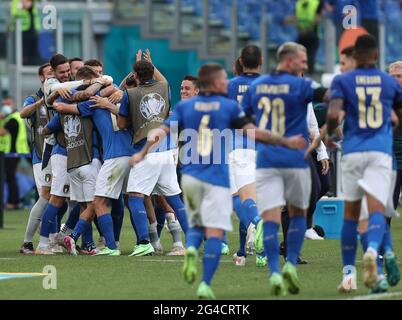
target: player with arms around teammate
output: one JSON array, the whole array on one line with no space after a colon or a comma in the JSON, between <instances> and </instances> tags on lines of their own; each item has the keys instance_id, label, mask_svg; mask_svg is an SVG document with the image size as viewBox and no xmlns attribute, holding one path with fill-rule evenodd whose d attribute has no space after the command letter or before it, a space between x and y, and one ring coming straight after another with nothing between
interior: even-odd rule
<instances>
[{"instance_id":1,"label":"player with arms around teammate","mask_svg":"<svg viewBox=\"0 0 402 320\"><path fill-rule=\"evenodd\" d=\"M391 117L392 107L399 115L402 99L402 91L395 79L376 68L378 56L378 50L375 38L370 35L363 35L358 38L355 45L354 56L356 63L356 69L336 77L331 86L331 100L327 117L327 127L330 144L333 139L335 130L341 119L342 109L345 114L342 167L342 174L343 192L345 199L345 214L341 237L341 245L343 264L343 280L338 288L340 292L349 291L353 288L344 286L345 280L356 277L355 261L357 242L357 228L361 207L361 199L366 195L369 215L367 238L368 247L363 257L364 265L364 282L367 287L371 288L375 287L377 280L377 268L376 259L384 236L385 224L384 212L390 190L392 166L392 132Z\"/></svg>"},{"instance_id":2,"label":"player with arms around teammate","mask_svg":"<svg viewBox=\"0 0 402 320\"><path fill-rule=\"evenodd\" d=\"M296 270L297 259L303 244L306 227L306 216L311 190L311 180L310 169L303 150L292 150L286 147L257 145L257 168L256 173L257 205L263 221L258 224L256 238L256 251L262 251L263 247L267 255L270 275L271 294L276 295L285 295L287 291L293 294L297 294L301 288ZM307 114L307 104L313 100L312 82L298 76L307 66L307 55L305 47L292 42L284 43L278 50L277 55L279 63L276 70L272 74L262 76L253 82L244 96L242 106L248 116L256 115L256 123L260 129L267 129L280 136L285 137L300 134L308 141ZM289 229L287 236L287 252L286 263L280 272L278 231L281 220L281 208L287 205L290 218Z\"/></svg>"},{"instance_id":3,"label":"player with arms around teammate","mask_svg":"<svg viewBox=\"0 0 402 320\"><path fill-rule=\"evenodd\" d=\"M38 200L31 209L24 237L24 242L20 250L21 253L34 253L33 244L32 242L34 234L39 226L44 209L50 197L48 193L42 191L42 186L43 186L51 182L46 182L42 173L42 157L44 142L44 136L40 134L42 130L46 125L49 119L44 100L43 85L46 79L54 76L52 68L49 63L47 63L39 67L38 73L41 84L41 88L36 93L29 96L25 99L23 108L20 112L21 118L26 118L31 129L32 153L32 159L34 178L39 196Z\"/></svg>"},{"instance_id":4,"label":"player with arms around teammate","mask_svg":"<svg viewBox=\"0 0 402 320\"><path fill-rule=\"evenodd\" d=\"M258 130L245 116L238 103L224 96L227 92L227 74L221 66L213 64L208 64L201 67L199 74L200 94L192 99L180 102L174 109L172 115L160 128L153 131L148 137L148 142L140 152L132 157L132 162L136 163L144 158L150 147L170 132L174 135L179 128L186 150L181 158L183 165L182 169L183 177L182 182L185 202L189 214L188 218L190 228L187 235L187 247L183 270L185 280L189 283L194 283L197 273L197 265L198 249L206 236L203 266L203 278L197 290L198 298L213 299L215 296L210 286L214 274L218 267L221 254L222 239L225 231L232 231L231 218L232 204L229 186L229 177L225 142L226 138L225 132L232 132L231 128L242 129L256 139L262 142L288 146L294 148L302 148L306 147L306 141L300 136L287 138L279 137L265 130Z\"/></svg>"}]
</instances>

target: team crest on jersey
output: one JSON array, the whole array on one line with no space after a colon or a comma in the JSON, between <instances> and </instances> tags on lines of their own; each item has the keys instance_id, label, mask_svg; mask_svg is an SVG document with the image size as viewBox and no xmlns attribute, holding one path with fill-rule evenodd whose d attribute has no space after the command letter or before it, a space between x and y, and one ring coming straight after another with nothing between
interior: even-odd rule
<instances>
[{"instance_id":1,"label":"team crest on jersey","mask_svg":"<svg viewBox=\"0 0 402 320\"><path fill-rule=\"evenodd\" d=\"M145 95L141 100L140 105L140 109L142 116L148 120L150 120L157 116L163 111L164 111L166 107L166 103L162 96L157 93L152 93Z\"/></svg>"},{"instance_id":2,"label":"team crest on jersey","mask_svg":"<svg viewBox=\"0 0 402 320\"><path fill-rule=\"evenodd\" d=\"M45 182L50 182L51 180L51 176L52 178L51 174L46 174L45 177Z\"/></svg>"},{"instance_id":3,"label":"team crest on jersey","mask_svg":"<svg viewBox=\"0 0 402 320\"><path fill-rule=\"evenodd\" d=\"M63 190L63 191L65 194L69 192L69 185L64 185Z\"/></svg>"},{"instance_id":4,"label":"team crest on jersey","mask_svg":"<svg viewBox=\"0 0 402 320\"><path fill-rule=\"evenodd\" d=\"M43 104L40 108L40 116L47 116L47 112L45 104L44 106Z\"/></svg>"},{"instance_id":5,"label":"team crest on jersey","mask_svg":"<svg viewBox=\"0 0 402 320\"><path fill-rule=\"evenodd\" d=\"M64 130L65 135L69 138L76 138L79 134L81 131L81 122L79 118L71 115L69 115L65 117Z\"/></svg>"}]
</instances>

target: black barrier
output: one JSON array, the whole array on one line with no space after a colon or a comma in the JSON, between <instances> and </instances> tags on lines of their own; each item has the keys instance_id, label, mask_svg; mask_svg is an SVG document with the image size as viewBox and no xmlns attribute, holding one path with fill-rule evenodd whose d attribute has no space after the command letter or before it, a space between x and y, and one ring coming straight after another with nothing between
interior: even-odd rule
<instances>
[{"instance_id":1,"label":"black barrier","mask_svg":"<svg viewBox=\"0 0 402 320\"><path fill-rule=\"evenodd\" d=\"M5 171L4 170L4 153L0 151L0 229L2 229L4 225L4 180Z\"/></svg>"}]
</instances>

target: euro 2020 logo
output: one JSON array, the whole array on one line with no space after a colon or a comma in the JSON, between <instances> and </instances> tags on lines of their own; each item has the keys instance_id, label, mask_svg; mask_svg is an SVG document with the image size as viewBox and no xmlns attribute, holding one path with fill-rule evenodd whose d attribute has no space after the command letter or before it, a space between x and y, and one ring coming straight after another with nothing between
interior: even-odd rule
<instances>
[{"instance_id":1,"label":"euro 2020 logo","mask_svg":"<svg viewBox=\"0 0 402 320\"><path fill-rule=\"evenodd\" d=\"M157 93L151 93L146 95L141 99L140 106L140 111L144 118L148 120L150 120L159 115L165 109L166 105L166 103L163 97Z\"/></svg>"}]
</instances>

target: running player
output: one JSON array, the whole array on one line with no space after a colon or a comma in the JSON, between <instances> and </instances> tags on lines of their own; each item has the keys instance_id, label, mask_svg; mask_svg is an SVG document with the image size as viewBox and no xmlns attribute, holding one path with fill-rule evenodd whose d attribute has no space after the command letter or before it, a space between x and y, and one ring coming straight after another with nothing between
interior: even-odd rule
<instances>
[{"instance_id":1,"label":"running player","mask_svg":"<svg viewBox=\"0 0 402 320\"><path fill-rule=\"evenodd\" d=\"M361 199L366 195L369 215L367 238L367 249L364 255L364 282L367 287L371 288L375 287L377 280L377 266L376 261L379 248L384 237L385 223L384 214L391 183L392 157L392 143L391 112L393 107L399 114L402 101L402 91L396 80L374 67L378 58L378 50L375 37L368 35L363 35L357 39L354 50L354 56L357 66L355 70L336 77L331 86L331 100L327 117L327 127L330 143L332 142L335 129L339 125L340 117L344 109L345 115L342 167L342 179L345 202L345 213L341 239L341 244L343 264L343 279L338 289L341 293L352 289L344 287L345 279L356 276L355 261L357 242L357 228L361 207Z\"/></svg>"},{"instance_id":2,"label":"running player","mask_svg":"<svg viewBox=\"0 0 402 320\"><path fill-rule=\"evenodd\" d=\"M263 221L258 224L256 238L256 250L260 252L264 248L268 258L271 291L272 295L284 295L288 292L295 295L299 292L300 286L296 268L297 259L303 244L306 227L306 214L309 203L311 188L311 179L309 165L305 159L303 150L291 150L285 147L268 146L258 145L256 178L257 198L258 208ZM255 115L258 127L262 129L266 128L281 136L300 134L308 141L307 114L307 104L313 100L313 91L312 82L299 76L301 72L307 68L307 55L305 47L292 42L284 43L278 50L277 57L279 63L276 70L270 75L264 75L254 81L244 96L242 105L247 115ZM287 252L286 263L280 272L278 232L281 216L281 207L287 205L290 218L289 231L287 237Z\"/></svg>"},{"instance_id":3,"label":"running player","mask_svg":"<svg viewBox=\"0 0 402 320\"><path fill-rule=\"evenodd\" d=\"M171 131L175 135L179 127L182 132L181 136L185 141L184 147L189 152L183 153L182 160L183 184L184 196L189 215L190 228L187 235L187 247L183 271L185 280L189 283L194 283L197 272L197 262L198 250L205 236L206 240L203 264L203 278L197 290L198 298L214 300L215 296L210 286L214 274L218 267L221 254L221 245L224 231L232 231L231 219L232 203L229 188L229 177L225 151L225 137L224 130L228 128L241 128L246 131L255 128L246 117L237 103L223 96L227 93L227 74L220 65L208 64L201 67L199 74L200 92L199 96L181 102L174 108L172 116L161 127L150 134L147 143L139 154L134 154L130 163L134 164L144 159L149 150L157 141L161 141ZM263 142L290 146L296 148L302 148L306 145L302 137L282 138L265 131L256 129L247 132Z\"/></svg>"},{"instance_id":4,"label":"running player","mask_svg":"<svg viewBox=\"0 0 402 320\"><path fill-rule=\"evenodd\" d=\"M240 221L239 227L240 243L240 248L234 256L234 263L239 266L244 266L246 261L246 254L252 254L254 250L254 246L255 228L260 220L256 204L255 173L255 164L256 160L255 143L242 136L236 136L233 150L229 155L229 168L233 206L236 213ZM249 45L242 49L239 61L242 68L242 73L238 76L230 80L228 86L228 97L241 103L244 95L251 83L259 77L261 72L262 58L261 50L256 45ZM256 263L257 267L265 267L267 263L266 255L262 252L257 252L256 259Z\"/></svg>"}]
</instances>

